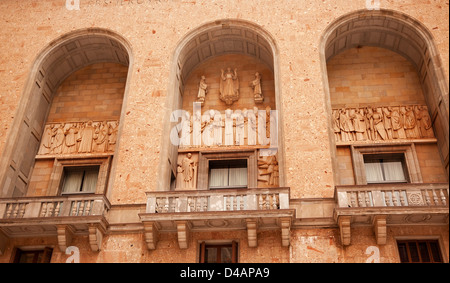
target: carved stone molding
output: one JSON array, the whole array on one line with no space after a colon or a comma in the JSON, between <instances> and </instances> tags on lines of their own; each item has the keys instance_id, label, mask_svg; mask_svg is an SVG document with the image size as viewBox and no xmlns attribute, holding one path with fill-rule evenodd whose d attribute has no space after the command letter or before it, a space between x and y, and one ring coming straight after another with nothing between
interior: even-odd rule
<instances>
[{"instance_id":1,"label":"carved stone molding","mask_svg":"<svg viewBox=\"0 0 450 283\"><path fill-rule=\"evenodd\" d=\"M287 247L290 245L290 234L291 222L291 218L282 218L280 219L279 220L279 224L281 228L281 236L282 246Z\"/></svg>"},{"instance_id":2,"label":"carved stone molding","mask_svg":"<svg viewBox=\"0 0 450 283\"><path fill-rule=\"evenodd\" d=\"M67 247L71 245L74 229L69 225L57 225L57 233L58 245L61 252L65 252L67 248Z\"/></svg>"},{"instance_id":3,"label":"carved stone molding","mask_svg":"<svg viewBox=\"0 0 450 283\"><path fill-rule=\"evenodd\" d=\"M386 244L387 236L387 225L386 227L387 220L387 216L385 215L378 215L373 217L373 227L375 234L376 240L378 245L384 245Z\"/></svg>"},{"instance_id":4,"label":"carved stone molding","mask_svg":"<svg viewBox=\"0 0 450 283\"><path fill-rule=\"evenodd\" d=\"M100 225L96 224L93 224L89 226L89 242L91 247L91 251L98 252L102 249L101 248L103 237L105 233L105 229Z\"/></svg>"},{"instance_id":5,"label":"carved stone molding","mask_svg":"<svg viewBox=\"0 0 450 283\"><path fill-rule=\"evenodd\" d=\"M257 232L258 224L257 219L246 219L247 230L248 240L248 246L251 247L257 247Z\"/></svg>"},{"instance_id":6,"label":"carved stone molding","mask_svg":"<svg viewBox=\"0 0 450 283\"><path fill-rule=\"evenodd\" d=\"M190 233L191 225L189 221L177 221L176 223L177 229L178 241L180 249L187 249L189 246Z\"/></svg>"},{"instance_id":7,"label":"carved stone molding","mask_svg":"<svg viewBox=\"0 0 450 283\"><path fill-rule=\"evenodd\" d=\"M344 246L346 246L350 245L351 241L351 216L340 216L338 220L338 223L340 231L341 241Z\"/></svg>"},{"instance_id":8,"label":"carved stone molding","mask_svg":"<svg viewBox=\"0 0 450 283\"><path fill-rule=\"evenodd\" d=\"M144 238L147 245L148 249L153 250L155 250L158 242L159 240L159 227L157 223L155 222L144 222Z\"/></svg>"}]
</instances>

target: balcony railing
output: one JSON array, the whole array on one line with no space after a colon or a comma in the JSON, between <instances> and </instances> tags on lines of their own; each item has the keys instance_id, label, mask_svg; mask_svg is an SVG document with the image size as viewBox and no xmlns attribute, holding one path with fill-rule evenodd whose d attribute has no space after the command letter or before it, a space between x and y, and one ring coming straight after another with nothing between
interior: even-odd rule
<instances>
[{"instance_id":1,"label":"balcony railing","mask_svg":"<svg viewBox=\"0 0 450 283\"><path fill-rule=\"evenodd\" d=\"M282 246L289 246L289 231L294 212L289 206L289 188L259 188L257 189L227 189L207 190L147 192L147 203L146 212L139 215L144 224L145 240L149 249L156 249L160 232L177 232L179 247L183 249L188 248L190 231L218 231L247 230L249 247L257 247L257 229L270 230L281 229Z\"/></svg>"},{"instance_id":2,"label":"balcony railing","mask_svg":"<svg viewBox=\"0 0 450 283\"><path fill-rule=\"evenodd\" d=\"M78 195L74 196L42 197L29 197L13 199L0 199L0 219L17 219L40 218L67 217L86 216L103 216L105 212L109 209L110 205L106 198L102 195Z\"/></svg>"},{"instance_id":3,"label":"balcony railing","mask_svg":"<svg viewBox=\"0 0 450 283\"><path fill-rule=\"evenodd\" d=\"M289 188L270 188L265 189L260 188L256 189L232 189L196 191L181 191L159 192L147 192L147 213L175 213L198 212L240 211L249 210L272 210L289 209Z\"/></svg>"},{"instance_id":4,"label":"balcony railing","mask_svg":"<svg viewBox=\"0 0 450 283\"><path fill-rule=\"evenodd\" d=\"M434 207L448 206L449 188L449 184L382 184L378 185L354 186L338 186L336 189L338 208L352 208L375 207L415 207L419 206Z\"/></svg>"}]
</instances>

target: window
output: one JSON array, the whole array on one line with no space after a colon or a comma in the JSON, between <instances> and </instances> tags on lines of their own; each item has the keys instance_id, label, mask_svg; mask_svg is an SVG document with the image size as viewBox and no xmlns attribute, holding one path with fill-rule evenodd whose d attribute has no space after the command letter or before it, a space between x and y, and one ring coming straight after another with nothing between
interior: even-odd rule
<instances>
[{"instance_id":1,"label":"window","mask_svg":"<svg viewBox=\"0 0 450 283\"><path fill-rule=\"evenodd\" d=\"M42 250L32 250L32 251L17 249L15 255L13 259L13 263L50 263L53 249L51 248L46 248Z\"/></svg>"},{"instance_id":2,"label":"window","mask_svg":"<svg viewBox=\"0 0 450 283\"><path fill-rule=\"evenodd\" d=\"M248 182L248 178L247 161L245 158L240 160L212 160L209 162L210 168L209 188L212 189L235 188L247 188Z\"/></svg>"},{"instance_id":3,"label":"window","mask_svg":"<svg viewBox=\"0 0 450 283\"><path fill-rule=\"evenodd\" d=\"M233 241L232 243L228 244L206 244L205 242L201 243L200 248L200 263L237 263L237 252L238 250L237 243Z\"/></svg>"},{"instance_id":4,"label":"window","mask_svg":"<svg viewBox=\"0 0 450 283\"><path fill-rule=\"evenodd\" d=\"M407 241L398 241L398 247L399 251L400 259L402 263L443 263L442 258L440 250L438 240L409 240Z\"/></svg>"},{"instance_id":5,"label":"window","mask_svg":"<svg viewBox=\"0 0 450 283\"><path fill-rule=\"evenodd\" d=\"M364 155L364 163L366 175L367 183L392 183L407 182L407 173L405 169L406 168L403 154L392 154L382 155L375 154L377 155Z\"/></svg>"},{"instance_id":6,"label":"window","mask_svg":"<svg viewBox=\"0 0 450 283\"><path fill-rule=\"evenodd\" d=\"M64 179L62 189L62 194L91 193L95 193L99 174L99 166L92 166L88 167L66 167L64 170Z\"/></svg>"}]
</instances>

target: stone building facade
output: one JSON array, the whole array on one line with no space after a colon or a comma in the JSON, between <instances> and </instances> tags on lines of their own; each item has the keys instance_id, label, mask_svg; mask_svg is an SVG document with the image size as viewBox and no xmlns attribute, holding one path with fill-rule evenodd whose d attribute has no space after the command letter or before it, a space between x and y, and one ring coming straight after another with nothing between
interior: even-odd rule
<instances>
[{"instance_id":1,"label":"stone building facade","mask_svg":"<svg viewBox=\"0 0 450 283\"><path fill-rule=\"evenodd\" d=\"M60 0L32 1L4 0L0 2L1 33L0 88L0 262L173 262L182 263L215 262L270 263L336 262L449 262L449 184L448 1L379 1L201 0Z\"/></svg>"}]
</instances>

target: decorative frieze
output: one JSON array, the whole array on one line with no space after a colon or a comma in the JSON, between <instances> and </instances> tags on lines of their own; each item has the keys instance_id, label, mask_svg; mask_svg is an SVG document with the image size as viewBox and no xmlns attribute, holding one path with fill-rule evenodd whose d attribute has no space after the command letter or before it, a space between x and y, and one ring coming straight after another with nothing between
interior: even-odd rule
<instances>
[{"instance_id":1,"label":"decorative frieze","mask_svg":"<svg viewBox=\"0 0 450 283\"><path fill-rule=\"evenodd\" d=\"M402 140L425 139L435 138L432 126L432 122L427 107L423 105L401 105L399 106L359 107L335 109L332 110L332 124L336 142L341 143L345 143L371 141L387 141Z\"/></svg>"},{"instance_id":2,"label":"decorative frieze","mask_svg":"<svg viewBox=\"0 0 450 283\"><path fill-rule=\"evenodd\" d=\"M112 121L96 121L76 122L54 123L50 123L45 126L40 147L37 155L58 155L75 154L98 153L103 153L114 152L117 137L119 121L116 120Z\"/></svg>"}]
</instances>

